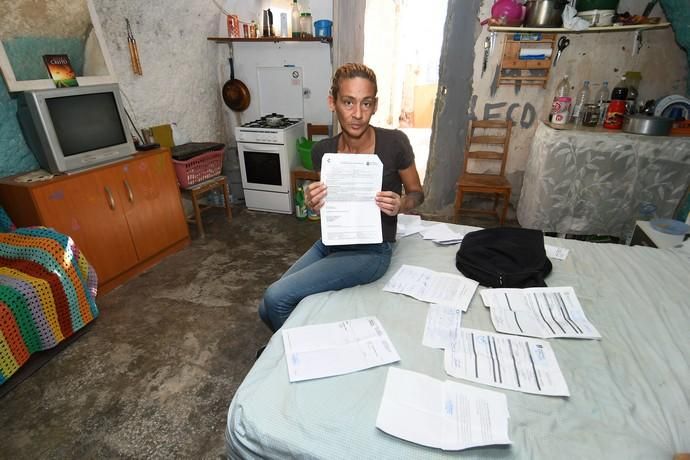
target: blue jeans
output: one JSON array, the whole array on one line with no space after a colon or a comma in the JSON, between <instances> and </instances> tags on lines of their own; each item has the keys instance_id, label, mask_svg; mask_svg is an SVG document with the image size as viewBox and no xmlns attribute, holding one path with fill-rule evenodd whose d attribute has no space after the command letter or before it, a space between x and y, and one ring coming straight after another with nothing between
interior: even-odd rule
<instances>
[{"instance_id":1,"label":"blue jeans","mask_svg":"<svg viewBox=\"0 0 690 460\"><path fill-rule=\"evenodd\" d=\"M334 246L326 246L319 240L275 282L268 287L259 306L259 316L274 332L280 328L297 305L303 298L316 293L342 289L372 282L380 278L389 267L392 251L392 243Z\"/></svg>"}]
</instances>

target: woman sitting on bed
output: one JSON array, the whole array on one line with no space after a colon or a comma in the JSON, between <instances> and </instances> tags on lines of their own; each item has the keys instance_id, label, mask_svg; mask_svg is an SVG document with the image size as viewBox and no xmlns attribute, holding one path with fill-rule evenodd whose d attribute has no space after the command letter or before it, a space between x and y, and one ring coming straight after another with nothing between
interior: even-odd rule
<instances>
[{"instance_id":1,"label":"woman sitting on bed","mask_svg":"<svg viewBox=\"0 0 690 460\"><path fill-rule=\"evenodd\" d=\"M363 64L350 64L342 65L334 74L328 102L331 110L336 112L342 132L334 137L320 141L312 148L312 158L316 170L320 172L322 156L326 153L350 153L377 154L383 165L383 177L381 191L377 193L376 202L381 211L383 243L327 246L320 239L277 281L269 286L259 307L260 318L274 331L278 330L301 300L310 295L321 292L346 288L375 281L385 273L390 263L392 248L396 236L397 214L407 212L423 202L424 196L414 161L414 154L407 136L401 131L372 127L369 122L377 107L377 86L375 73ZM307 206L314 211L321 209L327 194L327 184L314 181L305 192ZM403 185L406 192L402 196Z\"/></svg>"}]
</instances>

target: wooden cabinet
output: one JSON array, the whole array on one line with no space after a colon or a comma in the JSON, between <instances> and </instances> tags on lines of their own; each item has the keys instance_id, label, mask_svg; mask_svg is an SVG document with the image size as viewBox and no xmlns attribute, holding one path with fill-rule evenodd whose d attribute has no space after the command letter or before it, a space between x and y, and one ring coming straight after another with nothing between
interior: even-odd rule
<instances>
[{"instance_id":1,"label":"wooden cabinet","mask_svg":"<svg viewBox=\"0 0 690 460\"><path fill-rule=\"evenodd\" d=\"M0 179L0 202L18 226L45 225L71 236L98 273L100 294L106 292L153 265L167 255L189 244L189 235L169 151L165 149L157 149L123 161L67 176L57 176L51 180L28 183L17 182L16 178Z\"/></svg>"}]
</instances>

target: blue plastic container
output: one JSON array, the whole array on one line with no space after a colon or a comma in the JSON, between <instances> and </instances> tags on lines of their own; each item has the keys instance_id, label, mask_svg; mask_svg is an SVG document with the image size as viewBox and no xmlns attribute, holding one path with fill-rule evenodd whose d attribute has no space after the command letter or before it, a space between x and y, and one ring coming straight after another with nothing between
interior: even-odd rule
<instances>
[{"instance_id":1,"label":"blue plastic container","mask_svg":"<svg viewBox=\"0 0 690 460\"><path fill-rule=\"evenodd\" d=\"M316 21L314 24L315 34L316 37L330 37L332 32L332 21L324 19Z\"/></svg>"}]
</instances>

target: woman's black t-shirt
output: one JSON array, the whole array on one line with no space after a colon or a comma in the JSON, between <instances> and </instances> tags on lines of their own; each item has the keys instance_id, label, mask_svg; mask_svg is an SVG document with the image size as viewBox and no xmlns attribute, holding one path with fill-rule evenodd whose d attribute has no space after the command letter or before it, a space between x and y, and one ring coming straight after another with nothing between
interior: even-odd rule
<instances>
[{"instance_id":1,"label":"woman's black t-shirt","mask_svg":"<svg viewBox=\"0 0 690 460\"><path fill-rule=\"evenodd\" d=\"M375 131L375 153L379 158L383 165L382 191L392 191L402 196L402 182L398 171L405 169L414 164L414 154L408 138L402 131L373 127ZM312 162L316 171L321 171L322 156L327 153L337 153L337 147L340 134L337 136L319 141L312 147ZM383 241L394 242L397 228L397 216L389 216L381 212L382 231Z\"/></svg>"}]
</instances>

